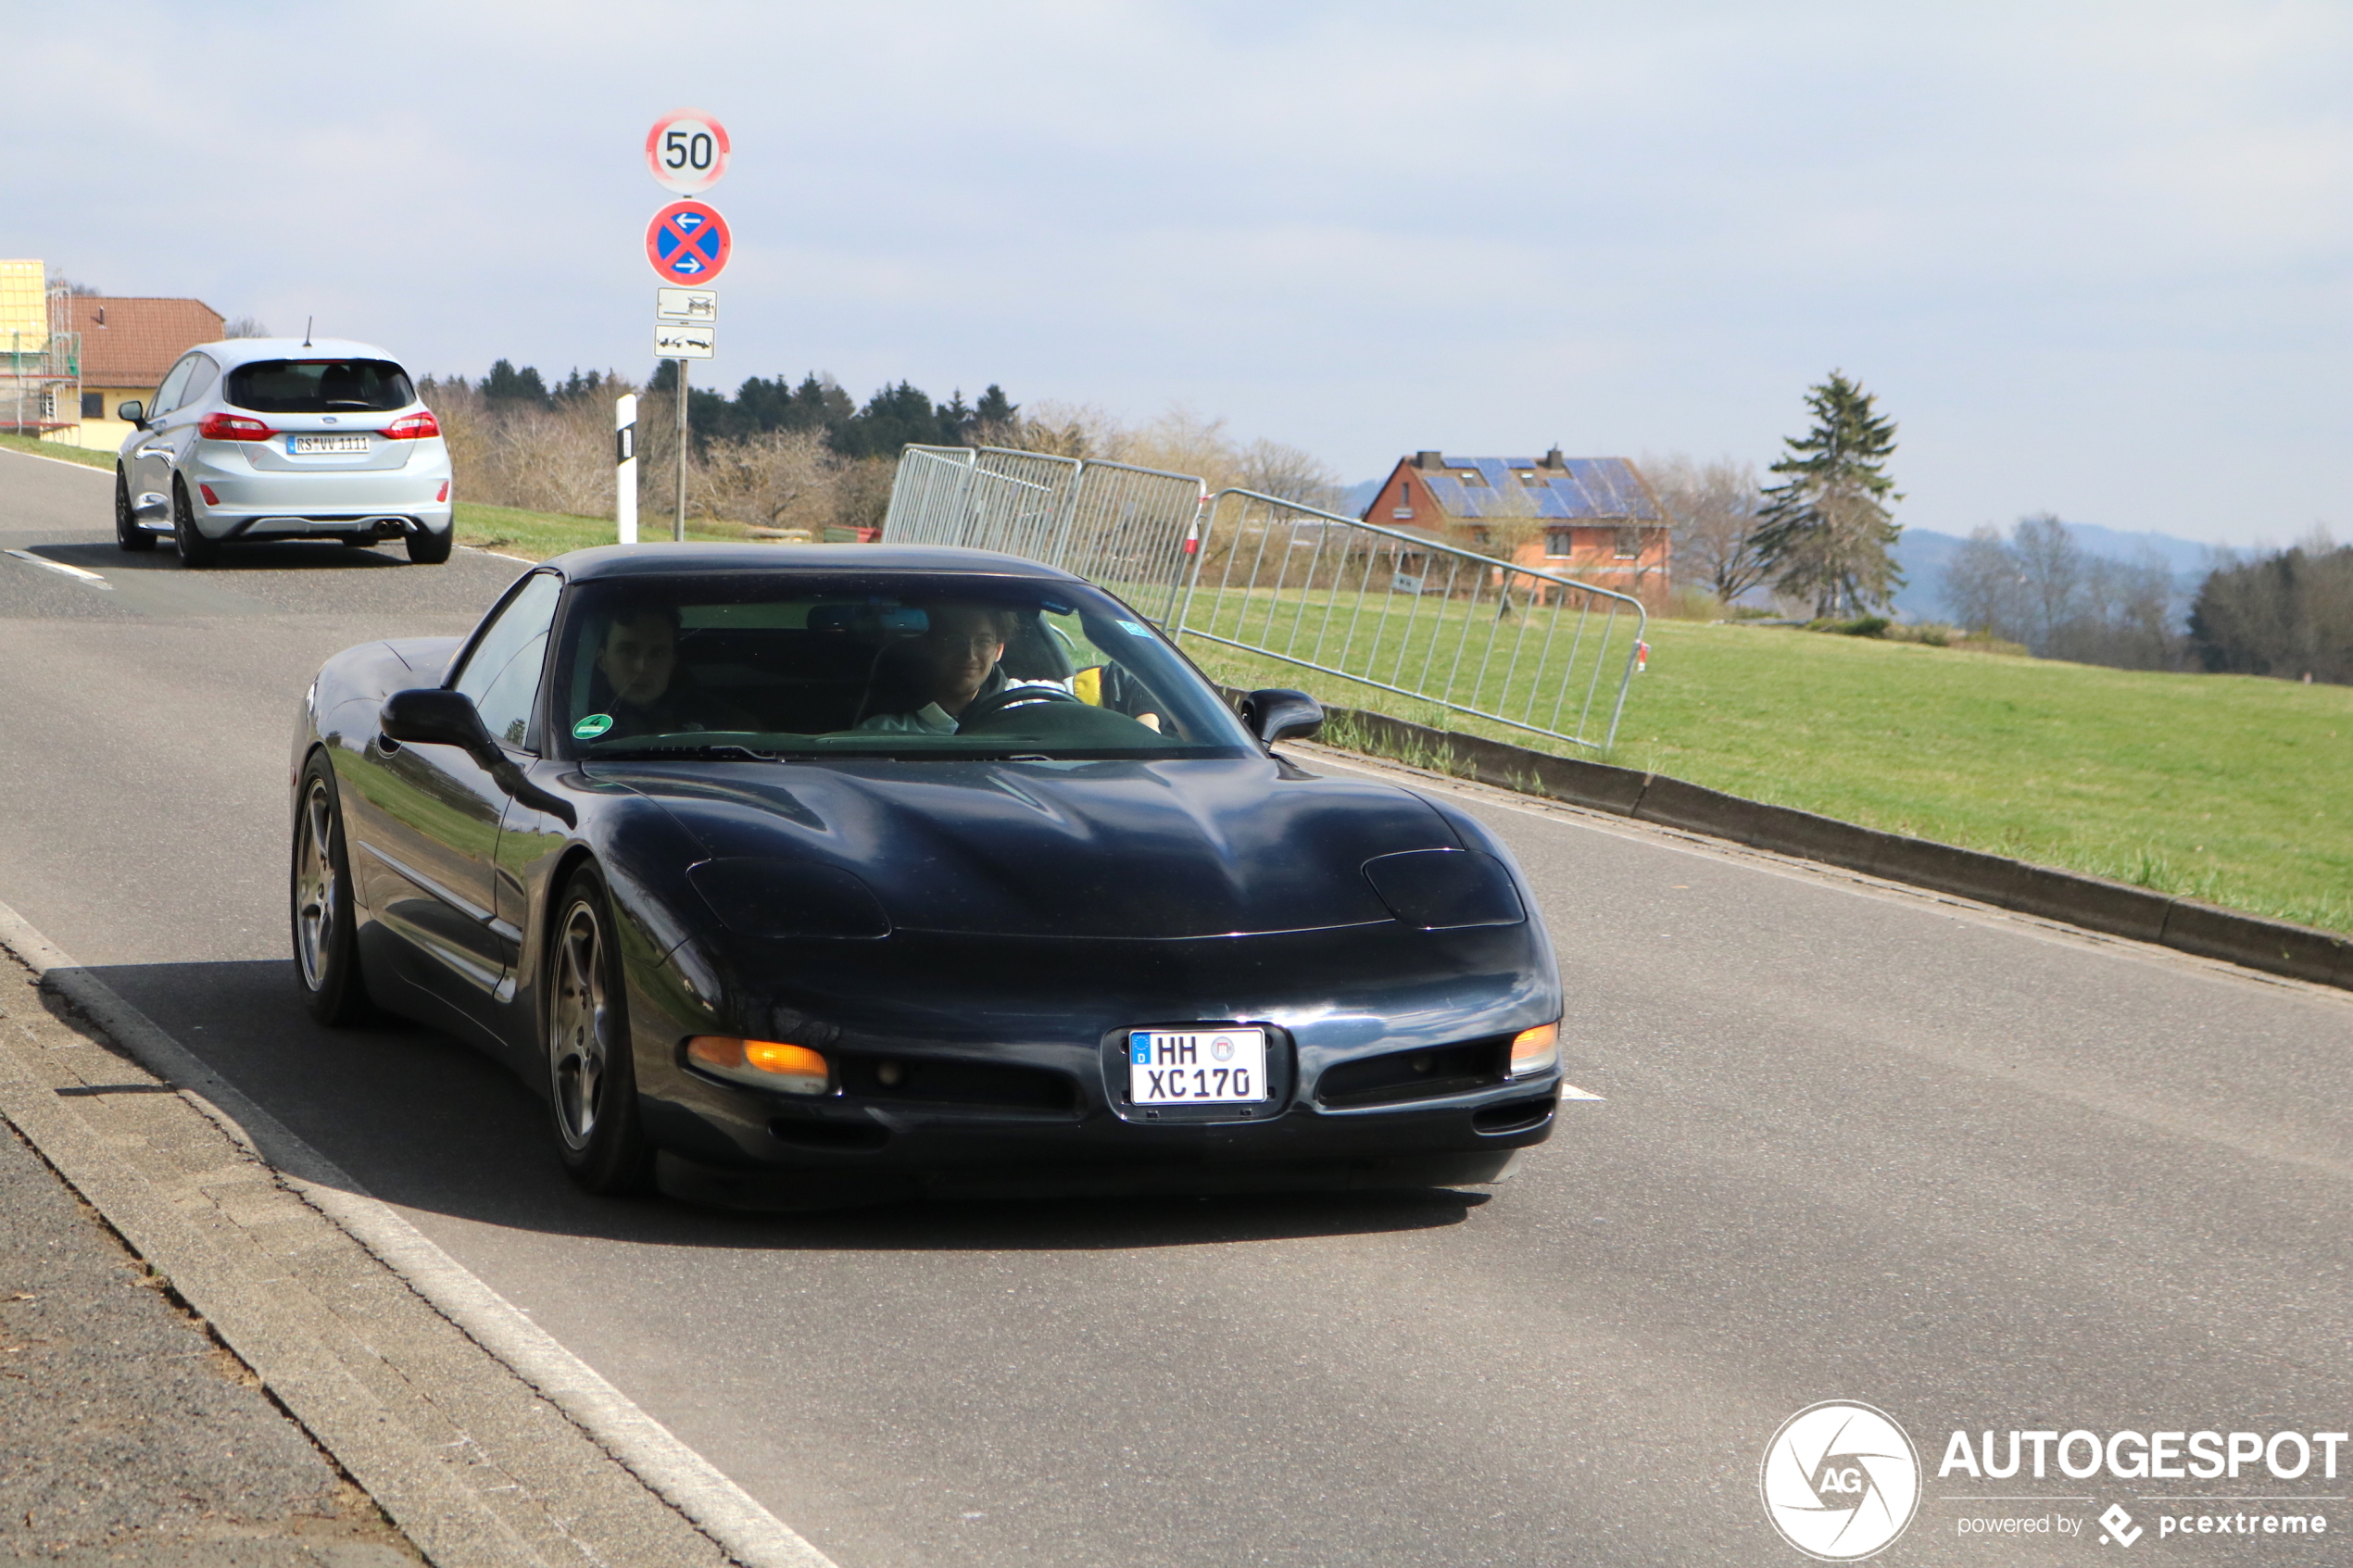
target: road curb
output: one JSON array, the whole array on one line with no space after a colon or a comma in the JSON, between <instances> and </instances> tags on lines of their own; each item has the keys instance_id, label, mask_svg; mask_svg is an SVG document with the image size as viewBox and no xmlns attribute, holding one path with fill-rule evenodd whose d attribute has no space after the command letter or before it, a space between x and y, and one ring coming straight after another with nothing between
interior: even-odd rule
<instances>
[{"instance_id":1,"label":"road curb","mask_svg":"<svg viewBox=\"0 0 2353 1568\"><path fill-rule=\"evenodd\" d=\"M175 1088L236 1146L279 1174L288 1188L357 1243L459 1331L577 1425L607 1455L744 1568L834 1568L824 1556L398 1214L245 1095L4 904L0 904L0 942L143 1067ZM0 1060L0 1110L152 1265L169 1276L320 1442L352 1473L426 1555L441 1568L546 1562L471 1497L402 1451L392 1423L300 1326L273 1322L266 1286L240 1278L216 1248L73 1118L35 1096L8 1094L20 1076Z\"/></svg>"},{"instance_id":2,"label":"road curb","mask_svg":"<svg viewBox=\"0 0 2353 1568\"><path fill-rule=\"evenodd\" d=\"M1560 756L1362 710L1327 707L1327 718L1363 739L1346 748L1403 759L1491 785L1941 892L2095 931L2304 981L2353 991L2353 938L2108 880L1868 827L1728 794L1663 775Z\"/></svg>"}]
</instances>

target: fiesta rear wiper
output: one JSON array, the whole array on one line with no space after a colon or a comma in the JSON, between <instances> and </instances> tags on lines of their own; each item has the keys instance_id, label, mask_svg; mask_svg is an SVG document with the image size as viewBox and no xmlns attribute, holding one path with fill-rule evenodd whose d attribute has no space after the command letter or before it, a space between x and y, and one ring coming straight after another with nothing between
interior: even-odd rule
<instances>
[{"instance_id":1,"label":"fiesta rear wiper","mask_svg":"<svg viewBox=\"0 0 2353 1568\"><path fill-rule=\"evenodd\" d=\"M585 755L582 759L588 761L646 759L724 759L774 761L778 759L777 754L761 752L738 744L716 744L637 746L610 750L601 750Z\"/></svg>"}]
</instances>

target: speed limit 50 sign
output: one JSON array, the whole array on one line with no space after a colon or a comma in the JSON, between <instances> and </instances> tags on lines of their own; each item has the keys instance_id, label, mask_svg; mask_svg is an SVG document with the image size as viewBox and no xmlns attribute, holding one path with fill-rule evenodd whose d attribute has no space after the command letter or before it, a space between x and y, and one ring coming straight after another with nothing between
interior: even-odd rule
<instances>
[{"instance_id":1,"label":"speed limit 50 sign","mask_svg":"<svg viewBox=\"0 0 2353 1568\"><path fill-rule=\"evenodd\" d=\"M655 122L645 145L648 164L655 179L667 189L681 195L692 195L711 188L725 172L730 154L726 131L714 118L697 110L679 110Z\"/></svg>"}]
</instances>

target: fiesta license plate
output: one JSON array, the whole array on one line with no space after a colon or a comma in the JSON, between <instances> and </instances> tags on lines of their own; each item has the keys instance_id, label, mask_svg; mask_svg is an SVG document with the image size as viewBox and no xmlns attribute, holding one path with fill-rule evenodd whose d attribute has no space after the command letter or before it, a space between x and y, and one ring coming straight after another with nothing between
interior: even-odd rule
<instances>
[{"instance_id":1,"label":"fiesta license plate","mask_svg":"<svg viewBox=\"0 0 2353 1568\"><path fill-rule=\"evenodd\" d=\"M370 447L369 438L364 434L293 435L289 439L289 452L294 455L367 453Z\"/></svg>"},{"instance_id":2,"label":"fiesta license plate","mask_svg":"<svg viewBox=\"0 0 2353 1568\"><path fill-rule=\"evenodd\" d=\"M1257 1103L1269 1098L1265 1031L1252 1028L1189 1031L1137 1030L1130 1035L1130 1103L1143 1105Z\"/></svg>"}]
</instances>

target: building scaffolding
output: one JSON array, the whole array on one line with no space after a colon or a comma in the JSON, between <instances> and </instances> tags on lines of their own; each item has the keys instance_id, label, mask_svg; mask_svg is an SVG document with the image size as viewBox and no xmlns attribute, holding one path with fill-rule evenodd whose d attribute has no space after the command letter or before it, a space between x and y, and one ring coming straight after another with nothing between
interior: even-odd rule
<instances>
[{"instance_id":1,"label":"building scaffolding","mask_svg":"<svg viewBox=\"0 0 2353 1568\"><path fill-rule=\"evenodd\" d=\"M48 282L42 261L0 261L0 433L34 436L80 428L82 417L82 334L72 330L68 284Z\"/></svg>"}]
</instances>

